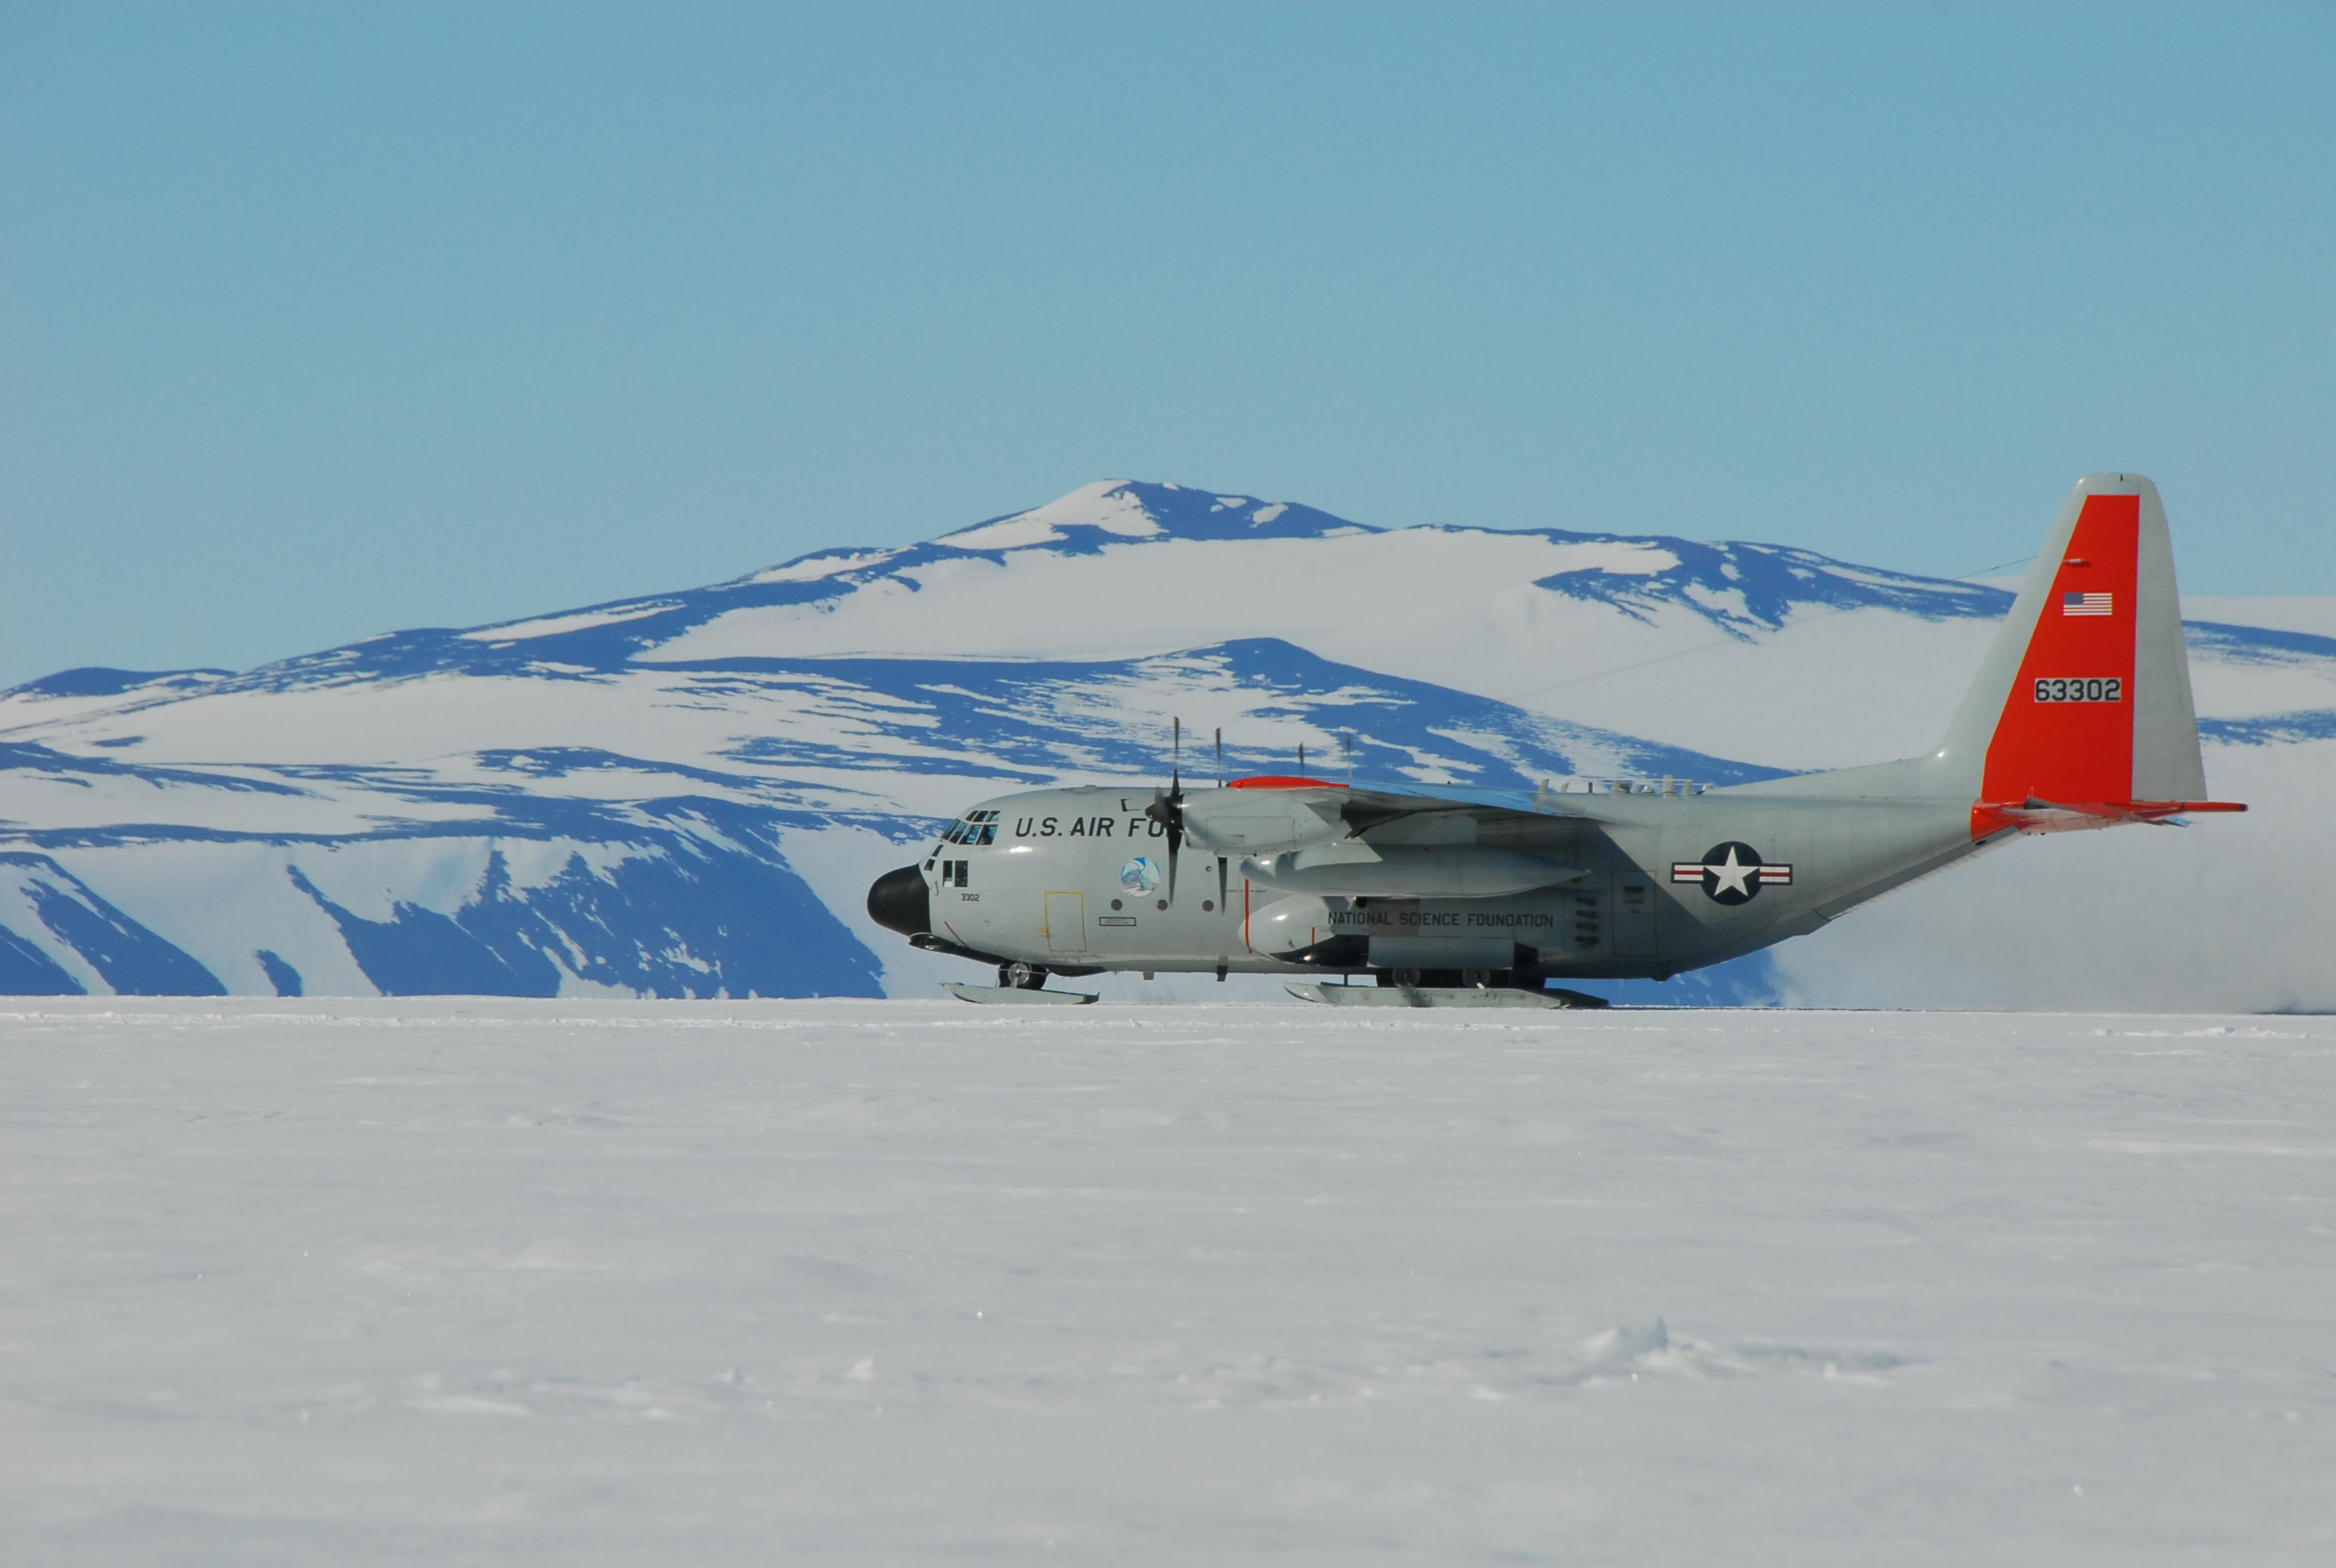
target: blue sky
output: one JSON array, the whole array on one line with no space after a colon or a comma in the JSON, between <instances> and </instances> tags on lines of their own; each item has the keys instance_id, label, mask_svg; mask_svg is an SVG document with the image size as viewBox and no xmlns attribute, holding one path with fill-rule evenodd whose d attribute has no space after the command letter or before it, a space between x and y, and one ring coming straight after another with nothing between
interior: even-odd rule
<instances>
[{"instance_id":1,"label":"blue sky","mask_svg":"<svg viewBox=\"0 0 2336 1568\"><path fill-rule=\"evenodd\" d=\"M922 538L1107 476L1166 479L1320 506L1365 521L1550 525L1782 541L1908 570L1962 573L2027 554L2079 472L2132 467L2165 488L2189 592L2336 594L2336 8L2316 6L693 5L108 5L0 6L0 685L72 665L240 667L401 626L467 624L731 576L821 545Z\"/></svg>"}]
</instances>

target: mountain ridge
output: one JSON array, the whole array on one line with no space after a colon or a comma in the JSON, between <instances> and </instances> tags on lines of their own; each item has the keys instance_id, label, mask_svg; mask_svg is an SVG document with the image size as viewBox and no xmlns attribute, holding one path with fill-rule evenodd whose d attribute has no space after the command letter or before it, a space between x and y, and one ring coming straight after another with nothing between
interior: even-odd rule
<instances>
[{"instance_id":1,"label":"mountain ridge","mask_svg":"<svg viewBox=\"0 0 2336 1568\"><path fill-rule=\"evenodd\" d=\"M1700 542L1682 537L1427 523L1396 530L1355 522L1299 503L1261 502L1172 483L1101 480L1045 504L898 547L830 547L703 587L617 599L465 628L418 627L383 632L235 672L204 668L147 673L81 666L0 690L0 696L112 696L146 687L194 687L221 681L250 685L330 677L344 670L373 675L529 668L555 677L618 667L730 611L838 601L882 579L917 584L918 570L968 559L998 561L1023 551L1078 558L1124 547L1391 536L1497 538L1586 551L1597 559L1530 579L1533 588L1614 607L1641 620L1655 608L1687 608L1733 637L1784 627L1797 608L1893 608L1936 619L2000 616L2011 597L1999 589L1848 563L1791 547L1745 541Z\"/></svg>"}]
</instances>

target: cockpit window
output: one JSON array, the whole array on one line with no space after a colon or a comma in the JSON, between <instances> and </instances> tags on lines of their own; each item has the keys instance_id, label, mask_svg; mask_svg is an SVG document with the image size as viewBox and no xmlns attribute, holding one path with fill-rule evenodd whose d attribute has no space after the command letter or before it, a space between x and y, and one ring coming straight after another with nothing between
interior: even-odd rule
<instances>
[{"instance_id":1,"label":"cockpit window","mask_svg":"<svg viewBox=\"0 0 2336 1568\"><path fill-rule=\"evenodd\" d=\"M973 846L988 845L994 843L999 813L993 810L974 812L955 823L944 836L943 842Z\"/></svg>"}]
</instances>

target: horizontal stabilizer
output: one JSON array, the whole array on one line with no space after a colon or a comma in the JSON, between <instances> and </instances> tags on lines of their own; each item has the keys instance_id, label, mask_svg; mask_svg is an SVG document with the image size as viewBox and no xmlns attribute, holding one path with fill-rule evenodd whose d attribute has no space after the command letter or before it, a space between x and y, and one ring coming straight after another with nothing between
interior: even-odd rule
<instances>
[{"instance_id":1,"label":"horizontal stabilizer","mask_svg":"<svg viewBox=\"0 0 2336 1568\"><path fill-rule=\"evenodd\" d=\"M1973 836L1982 838L2011 827L2030 833L2095 829L2136 823L2151 825L2178 825L2178 817L2194 813L2245 812L2244 803L2210 801L2117 801L2060 803L2030 796L2021 802L1975 805L1973 812Z\"/></svg>"}]
</instances>

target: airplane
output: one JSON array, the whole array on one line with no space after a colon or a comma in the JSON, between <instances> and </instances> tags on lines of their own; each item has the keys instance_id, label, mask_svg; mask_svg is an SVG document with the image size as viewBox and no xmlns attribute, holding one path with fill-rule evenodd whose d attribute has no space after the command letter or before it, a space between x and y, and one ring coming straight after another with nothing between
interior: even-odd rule
<instances>
[{"instance_id":1,"label":"airplane","mask_svg":"<svg viewBox=\"0 0 2336 1568\"><path fill-rule=\"evenodd\" d=\"M869 914L920 949L997 967L997 986L949 988L971 1001L1092 1001L1086 993L1045 989L1046 979L1120 970L1342 978L1287 988L1306 1001L1388 1006L1600 1006L1560 981L1673 977L1813 931L1865 901L2016 835L2177 822L2188 814L2246 810L2206 795L2166 513L2154 483L2136 474L2096 473L2078 481L1938 748L1922 756L1716 788L1668 780L1590 780L1532 793L1261 775L1188 791L1176 764L1168 787L1085 785L998 795L967 809L918 863L885 874L869 890Z\"/></svg>"}]
</instances>

